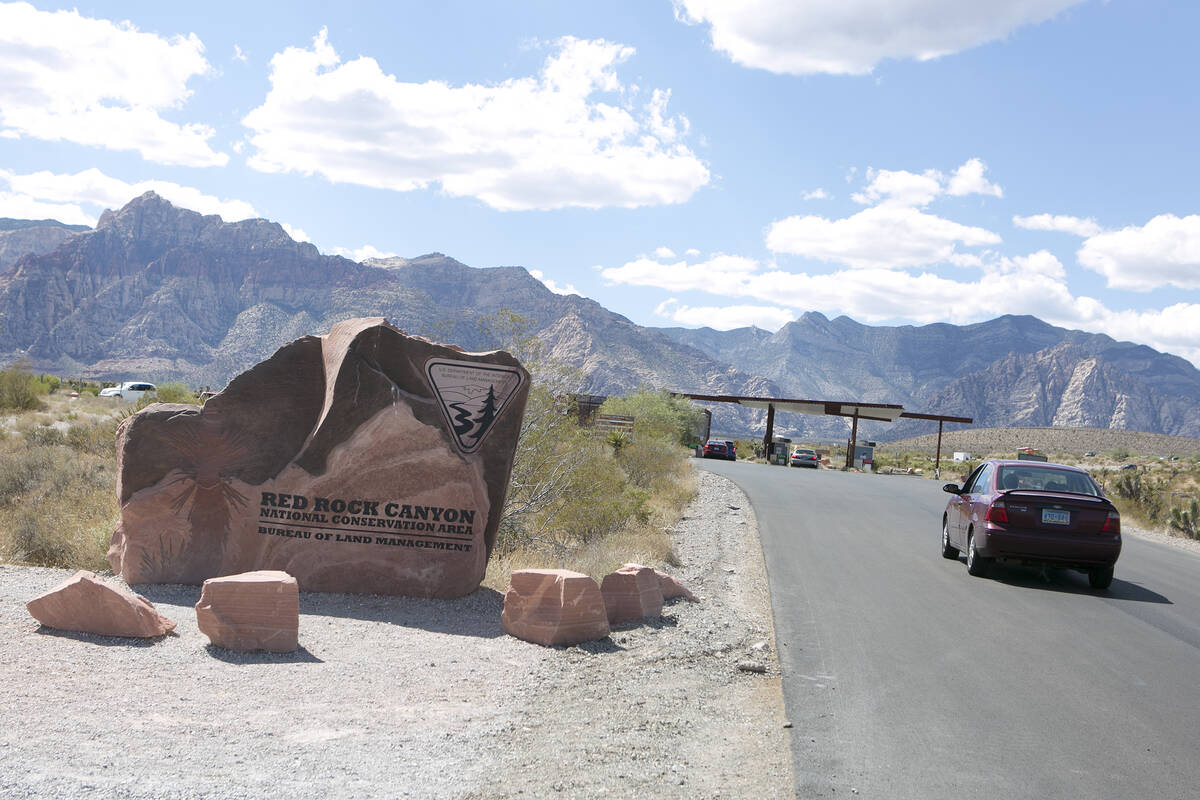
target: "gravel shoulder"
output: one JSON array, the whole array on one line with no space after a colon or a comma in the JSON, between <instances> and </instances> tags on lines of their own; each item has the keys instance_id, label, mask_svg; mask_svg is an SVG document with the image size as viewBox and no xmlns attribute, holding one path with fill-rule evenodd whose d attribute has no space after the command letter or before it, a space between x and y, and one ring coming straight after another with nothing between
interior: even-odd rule
<instances>
[{"instance_id":1,"label":"gravel shoulder","mask_svg":"<svg viewBox=\"0 0 1200 800\"><path fill-rule=\"evenodd\" d=\"M0 797L231 798L269 795L292 798L725 797L792 797L794 784L766 578L753 510L740 490L723 478L697 469L698 497L672 532L681 566L667 569L701 597L702 602L669 601L660 619L617 627L606 640L565 648L544 648L506 636L499 621L503 595L484 588L456 602L362 595L301 594L300 651L290 655L235 653L213 647L195 625L199 587L168 585L134 587L179 625L168 637L145 641L58 632L41 627L28 615L23 603L67 578L70 571L0 565L0 765Z\"/></svg>"}]
</instances>

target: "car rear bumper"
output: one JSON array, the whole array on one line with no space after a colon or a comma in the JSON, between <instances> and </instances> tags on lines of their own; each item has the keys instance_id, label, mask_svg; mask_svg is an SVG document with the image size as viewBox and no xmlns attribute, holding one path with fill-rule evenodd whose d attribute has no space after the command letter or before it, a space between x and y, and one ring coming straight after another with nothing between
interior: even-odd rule
<instances>
[{"instance_id":1,"label":"car rear bumper","mask_svg":"<svg viewBox=\"0 0 1200 800\"><path fill-rule=\"evenodd\" d=\"M1072 568L1106 567L1115 564L1121 552L1121 540L1119 534L1062 534L1041 530L1033 531L990 528L976 533L976 552L981 556L1007 561L1035 564L1049 564Z\"/></svg>"}]
</instances>

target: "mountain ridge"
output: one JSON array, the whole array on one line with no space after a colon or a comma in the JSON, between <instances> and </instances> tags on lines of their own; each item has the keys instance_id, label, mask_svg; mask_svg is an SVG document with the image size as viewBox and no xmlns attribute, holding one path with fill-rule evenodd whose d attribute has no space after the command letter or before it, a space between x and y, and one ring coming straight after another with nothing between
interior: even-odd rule
<instances>
[{"instance_id":1,"label":"mountain ridge","mask_svg":"<svg viewBox=\"0 0 1200 800\"><path fill-rule=\"evenodd\" d=\"M731 330L641 327L585 297L554 294L522 267L472 268L441 253L354 262L291 239L280 225L261 218L230 223L175 206L151 192L101 216L95 229L66 232L48 249L30 248L0 272L0 359L29 358L39 370L106 378L180 379L215 387L298 336L323 332L339 319L381 315L406 331L481 351L499 344L480 321L508 308L528 319L551 356L582 373L582 391L611 395L645 386L698 393L899 403L914 411L972 416L980 421L1044 420L1103 427L1150 426L1150 432L1200 437L1200 371L1183 359L1105 336L1058 328L1034 317L1010 315L970 325L868 326L851 319L806 312L774 333L753 327ZM799 436L842 437L846 426L842 419L780 415L776 429ZM763 412L721 405L714 408L714 430L735 435L762 428ZM867 426L867 435L892 438L924 432L920 423ZM53 229L36 221L14 231Z\"/></svg>"}]
</instances>

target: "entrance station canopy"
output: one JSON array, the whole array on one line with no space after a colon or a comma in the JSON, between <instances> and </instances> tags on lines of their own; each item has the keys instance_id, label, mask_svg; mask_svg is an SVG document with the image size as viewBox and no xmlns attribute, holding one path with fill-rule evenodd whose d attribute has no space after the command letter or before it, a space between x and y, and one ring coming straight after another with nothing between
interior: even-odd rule
<instances>
[{"instance_id":1,"label":"entrance station canopy","mask_svg":"<svg viewBox=\"0 0 1200 800\"><path fill-rule=\"evenodd\" d=\"M849 466L857 439L857 424L859 419L888 422L893 422L900 417L935 421L939 423L936 465L940 468L940 452L943 422L954 422L968 424L973 422L973 418L905 412L901 405L834 401L694 394L690 393L672 393L678 396L701 402L726 402L767 411L766 433L763 446L768 448L773 436L774 415L776 411L848 417L853 419L850 447L847 454L847 465Z\"/></svg>"}]
</instances>

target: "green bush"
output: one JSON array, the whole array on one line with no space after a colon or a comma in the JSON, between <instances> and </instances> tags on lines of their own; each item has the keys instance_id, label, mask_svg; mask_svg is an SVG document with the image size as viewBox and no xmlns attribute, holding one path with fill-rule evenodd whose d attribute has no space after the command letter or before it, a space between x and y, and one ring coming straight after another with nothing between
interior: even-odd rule
<instances>
[{"instance_id":1,"label":"green bush","mask_svg":"<svg viewBox=\"0 0 1200 800\"><path fill-rule=\"evenodd\" d=\"M1168 523L1172 529L1191 539L1200 539L1200 501L1192 497L1187 507L1173 507L1170 512Z\"/></svg>"},{"instance_id":2,"label":"green bush","mask_svg":"<svg viewBox=\"0 0 1200 800\"><path fill-rule=\"evenodd\" d=\"M634 438L646 437L671 441L676 444L685 445L698 441L704 418L703 413L687 399L674 397L667 391L656 391L642 389L627 397L609 397L600 407L600 413L634 417Z\"/></svg>"},{"instance_id":3,"label":"green bush","mask_svg":"<svg viewBox=\"0 0 1200 800\"><path fill-rule=\"evenodd\" d=\"M157 391L152 402L191 404L198 404L197 395L183 383L175 382L168 382L157 386Z\"/></svg>"},{"instance_id":4,"label":"green bush","mask_svg":"<svg viewBox=\"0 0 1200 800\"><path fill-rule=\"evenodd\" d=\"M0 408L19 410L38 410L44 407L37 395L35 380L30 371L28 361L21 359L16 362L7 370L0 371Z\"/></svg>"}]
</instances>

